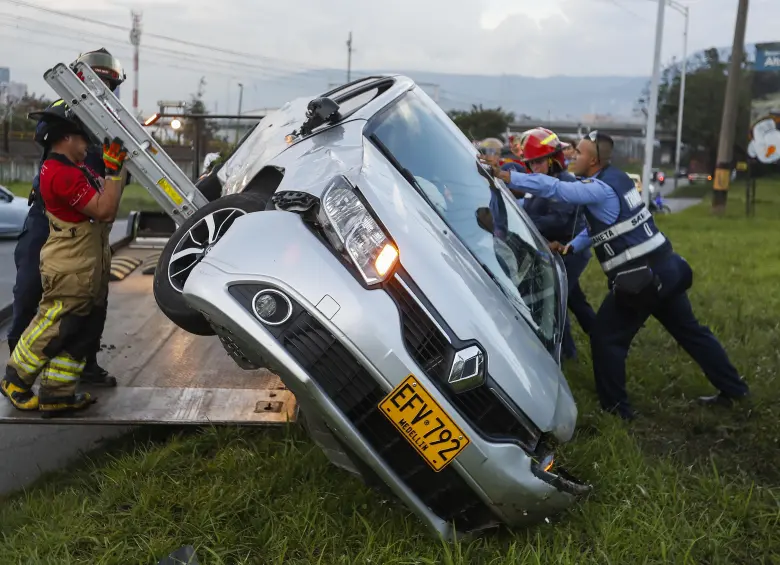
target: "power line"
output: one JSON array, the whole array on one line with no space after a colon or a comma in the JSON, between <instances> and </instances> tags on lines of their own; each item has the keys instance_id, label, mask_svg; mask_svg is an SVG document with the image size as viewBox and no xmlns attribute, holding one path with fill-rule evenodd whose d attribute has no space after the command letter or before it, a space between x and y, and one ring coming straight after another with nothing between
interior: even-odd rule
<instances>
[{"instance_id":1,"label":"power line","mask_svg":"<svg viewBox=\"0 0 780 565\"><path fill-rule=\"evenodd\" d=\"M202 66L196 67L192 67L179 64L167 64L160 61L159 58L148 58L142 55L140 60L145 65L188 71L199 74L216 75L231 78L248 78L275 83L287 84L291 81L283 81L271 79L267 77L254 74L242 73L230 73L220 69L221 67ZM5 38L12 39L17 39L31 45L36 45L44 47L57 49L61 51L63 47L63 43L52 43L35 40L31 40L25 37L6 35ZM129 50L120 52L129 56L131 52ZM64 40L76 42L80 40L67 38ZM13 27L19 27L6 24L0 24L0 26ZM296 79L302 80L301 76Z\"/></svg>"},{"instance_id":2,"label":"power line","mask_svg":"<svg viewBox=\"0 0 780 565\"><path fill-rule=\"evenodd\" d=\"M276 83L299 83L305 78L280 71L272 67L207 56L195 55L184 52L151 45L147 45L143 50L158 53L171 59L195 63L202 66L204 70L222 71L226 66L240 69L244 75ZM47 35L81 41L83 37L83 31L57 25L57 31L47 31ZM123 49L128 45L117 38L91 34L91 38L103 41L105 45L119 46ZM13 20L26 20L36 24L55 25L49 22L0 13L0 17L9 17ZM0 23L0 26L13 28L34 33L38 33L42 30L23 26ZM246 69L255 69L268 73L269 77L246 73ZM27 37L20 40L27 41ZM71 34L65 33L70 30Z\"/></svg>"},{"instance_id":3,"label":"power line","mask_svg":"<svg viewBox=\"0 0 780 565\"><path fill-rule=\"evenodd\" d=\"M312 71L312 67L308 67L302 63L251 53L237 51L175 38L165 35L150 33L145 33L146 36L158 39L201 49L253 59L263 59L271 62L275 61L289 67L296 67ZM49 8L20 0L0 0L0 1L17 5L63 17L77 20L81 22L99 25L127 32L131 32L131 28L124 26L81 16L70 13ZM320 67L324 70L329 70L324 67Z\"/></svg>"}]
</instances>

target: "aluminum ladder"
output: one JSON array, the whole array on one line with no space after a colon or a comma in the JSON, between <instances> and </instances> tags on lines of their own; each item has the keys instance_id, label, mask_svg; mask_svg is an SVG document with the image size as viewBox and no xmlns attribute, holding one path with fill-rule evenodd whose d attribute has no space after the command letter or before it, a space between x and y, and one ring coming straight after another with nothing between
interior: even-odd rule
<instances>
[{"instance_id":1,"label":"aluminum ladder","mask_svg":"<svg viewBox=\"0 0 780 565\"><path fill-rule=\"evenodd\" d=\"M198 209L209 202L150 134L124 106L90 67L83 63L77 63L71 67L62 62L44 73L44 79L72 110L90 132L99 139L119 137L128 151L125 166L134 179L145 187L155 200L179 227Z\"/></svg>"}]
</instances>

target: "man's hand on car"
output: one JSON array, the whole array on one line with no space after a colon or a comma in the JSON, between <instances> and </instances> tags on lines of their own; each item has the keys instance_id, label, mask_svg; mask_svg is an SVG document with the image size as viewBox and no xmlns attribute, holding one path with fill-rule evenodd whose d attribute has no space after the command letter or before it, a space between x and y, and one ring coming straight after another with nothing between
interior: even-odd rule
<instances>
[{"instance_id":1,"label":"man's hand on car","mask_svg":"<svg viewBox=\"0 0 780 565\"><path fill-rule=\"evenodd\" d=\"M559 253L562 255L566 255L571 249L571 245L569 244L564 245L556 241L548 242L548 246L551 251Z\"/></svg>"}]
</instances>

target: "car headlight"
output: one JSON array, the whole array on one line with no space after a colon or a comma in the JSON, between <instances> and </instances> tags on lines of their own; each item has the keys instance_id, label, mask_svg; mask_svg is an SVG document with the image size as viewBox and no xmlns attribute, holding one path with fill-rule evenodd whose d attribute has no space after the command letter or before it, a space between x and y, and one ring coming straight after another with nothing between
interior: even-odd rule
<instances>
[{"instance_id":1,"label":"car headlight","mask_svg":"<svg viewBox=\"0 0 780 565\"><path fill-rule=\"evenodd\" d=\"M327 237L335 249L345 254L357 268L368 285L376 284L388 276L397 263L399 254L397 248L376 221L353 187L345 177L337 176L329 184L322 195L319 215L319 219Z\"/></svg>"}]
</instances>

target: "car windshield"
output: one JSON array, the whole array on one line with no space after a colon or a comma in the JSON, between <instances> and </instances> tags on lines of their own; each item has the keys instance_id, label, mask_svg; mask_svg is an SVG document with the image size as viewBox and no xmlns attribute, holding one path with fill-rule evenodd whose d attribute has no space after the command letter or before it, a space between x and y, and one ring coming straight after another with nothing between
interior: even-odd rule
<instances>
[{"instance_id":1,"label":"car windshield","mask_svg":"<svg viewBox=\"0 0 780 565\"><path fill-rule=\"evenodd\" d=\"M476 151L438 106L423 99L423 95L413 89L373 119L366 134L395 164L407 178L426 199L466 246L537 334L551 352L556 340L558 301L554 260L544 241L531 230L506 190L497 188L475 157Z\"/></svg>"}]
</instances>

